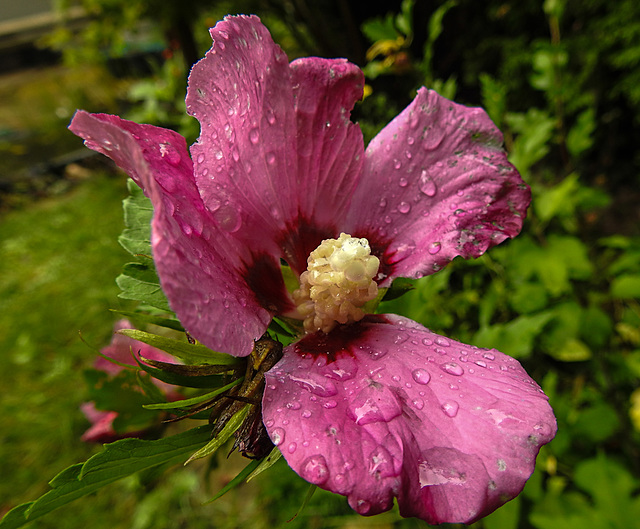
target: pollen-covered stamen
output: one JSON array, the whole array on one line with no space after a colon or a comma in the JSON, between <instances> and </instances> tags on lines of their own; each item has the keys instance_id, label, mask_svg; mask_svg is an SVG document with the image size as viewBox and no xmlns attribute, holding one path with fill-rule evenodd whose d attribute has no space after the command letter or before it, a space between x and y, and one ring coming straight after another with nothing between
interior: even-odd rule
<instances>
[{"instance_id":1,"label":"pollen-covered stamen","mask_svg":"<svg viewBox=\"0 0 640 529\"><path fill-rule=\"evenodd\" d=\"M374 280L379 268L379 258L372 256L368 241L364 238L355 238L342 232L338 239L328 239L323 241L318 248L311 253L308 259L308 269L300 275L300 288L293 293L293 297L298 307L298 312L304 319L304 327L307 334L322 329L326 334L338 323L344 324L358 321L365 316L361 308L364 304L378 296L378 287Z\"/></svg>"}]
</instances>

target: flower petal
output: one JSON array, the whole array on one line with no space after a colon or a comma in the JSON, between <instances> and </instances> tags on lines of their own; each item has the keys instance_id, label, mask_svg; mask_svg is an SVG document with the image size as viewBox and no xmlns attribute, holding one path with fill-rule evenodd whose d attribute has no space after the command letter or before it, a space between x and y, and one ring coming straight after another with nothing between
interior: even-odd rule
<instances>
[{"instance_id":1,"label":"flower petal","mask_svg":"<svg viewBox=\"0 0 640 529\"><path fill-rule=\"evenodd\" d=\"M227 17L210 30L213 46L191 71L186 101L188 113L200 120L201 132L198 141L191 148L197 184L205 204L221 227L232 233L255 251L278 255L277 235L284 230L286 220L291 219L298 208L288 199L295 182L296 168L295 146L296 133L289 65L286 56L256 16Z\"/></svg>"},{"instance_id":2,"label":"flower petal","mask_svg":"<svg viewBox=\"0 0 640 529\"><path fill-rule=\"evenodd\" d=\"M362 183L353 197L349 233L366 238L381 255L381 272L387 277L384 286L394 277L421 277L439 270L456 256L477 257L493 246L519 233L530 199L530 191L506 157L502 147L502 135L482 109L462 106L422 88L412 103L376 136L367 147Z\"/></svg>"},{"instance_id":3,"label":"flower petal","mask_svg":"<svg viewBox=\"0 0 640 529\"><path fill-rule=\"evenodd\" d=\"M345 61L314 58L296 60L290 66L286 56L256 16L226 17L212 29L213 46L202 60L193 67L189 80L187 110L201 122L201 133L197 143L191 147L198 187L206 205L220 225L253 251L285 258L296 272L300 273L305 269L307 256L323 239L337 236L336 221L345 215L345 209L360 173L364 150L361 132L349 119L351 108L362 95L363 75L357 67Z\"/></svg>"},{"instance_id":4,"label":"flower petal","mask_svg":"<svg viewBox=\"0 0 640 529\"><path fill-rule=\"evenodd\" d=\"M278 263L268 256L264 257L261 277L256 279L256 285L261 282L270 288L270 302L259 299L261 289L249 284L253 279L246 273L245 262L255 262L256 258L218 229L209 212L204 206L194 182L192 164L187 152L184 138L172 131L147 125L139 125L114 116L89 114L81 111L76 114L69 128L84 139L87 146L111 158L140 185L153 203L152 244L155 261L162 286L172 308L192 335L211 348L239 356L250 355L254 340L263 334L279 301L285 304L287 299Z\"/></svg>"},{"instance_id":5,"label":"flower petal","mask_svg":"<svg viewBox=\"0 0 640 529\"><path fill-rule=\"evenodd\" d=\"M347 496L353 509L367 516L388 510L397 496L401 515L419 517L430 523L470 523L517 495L531 474L539 448L553 438L557 426L546 397L517 361L495 350L481 349L443 338L406 318L388 315L367 317L357 324L339 327L328 335L320 333L309 335L286 349L283 359L267 374L267 385L263 401L263 418L271 438L297 473L323 488Z\"/></svg>"},{"instance_id":6,"label":"flower petal","mask_svg":"<svg viewBox=\"0 0 640 529\"><path fill-rule=\"evenodd\" d=\"M340 230L336 228L346 216L351 198L360 180L364 158L364 145L361 129L350 120L351 109L363 94L364 77L360 68L344 59L325 59L314 57L292 61L291 67L297 129L298 186L291 199L297 201L299 218L285 242L285 255L293 268L299 273L305 270L307 257L324 239L338 236ZM308 226L313 226L315 233L310 233Z\"/></svg>"}]
</instances>

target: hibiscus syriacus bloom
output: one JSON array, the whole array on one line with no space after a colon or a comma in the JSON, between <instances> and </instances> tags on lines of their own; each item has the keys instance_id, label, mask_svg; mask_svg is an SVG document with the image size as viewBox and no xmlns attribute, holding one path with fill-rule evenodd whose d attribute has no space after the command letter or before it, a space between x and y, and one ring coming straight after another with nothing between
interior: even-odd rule
<instances>
[{"instance_id":1,"label":"hibiscus syriacus bloom","mask_svg":"<svg viewBox=\"0 0 640 529\"><path fill-rule=\"evenodd\" d=\"M304 58L290 63L257 17L228 17L211 30L214 46L190 72L187 111L201 122L201 135L188 152L184 138L169 130L132 123L114 116L77 113L70 127L91 148L110 157L140 185L153 202L152 243L156 268L171 306L190 333L210 348L245 357L276 314L304 320L305 336L285 349L283 359L268 373L262 415L270 436L293 469L309 482L344 495L356 511L367 516L390 509L395 496L403 516L417 516L431 523L474 521L520 493L532 471L539 448L555 435L556 423L546 397L515 360L494 350L479 349L438 336L410 320L392 315L365 315L363 305L397 277L418 278L439 270L456 256L474 257L520 231L531 193L502 151L502 136L482 110L461 106L421 88L414 101L364 148L361 130L350 119L350 111L363 94L363 73L344 59ZM292 296L285 287L281 271L282 259L300 279L300 287Z\"/></svg>"},{"instance_id":2,"label":"hibiscus syriacus bloom","mask_svg":"<svg viewBox=\"0 0 640 529\"><path fill-rule=\"evenodd\" d=\"M110 344L100 351L103 355L121 364L136 365L131 353L138 353L146 359L167 362L176 361L173 357L165 352L146 344L117 333L120 329L129 329L134 328L128 320L124 319L117 322L114 327L115 334ZM94 402L86 402L79 406L86 418L91 422L91 426L85 431L81 438L83 441L90 442L105 443L128 437L138 437L144 434L144 431L116 432L113 424L118 415L116 411L105 411L97 409ZM110 377L114 377L122 371L123 367L100 356L94 363L94 369L107 373ZM175 387L158 380L152 379L158 388L166 395L168 400L177 400L181 396L175 391Z\"/></svg>"}]
</instances>

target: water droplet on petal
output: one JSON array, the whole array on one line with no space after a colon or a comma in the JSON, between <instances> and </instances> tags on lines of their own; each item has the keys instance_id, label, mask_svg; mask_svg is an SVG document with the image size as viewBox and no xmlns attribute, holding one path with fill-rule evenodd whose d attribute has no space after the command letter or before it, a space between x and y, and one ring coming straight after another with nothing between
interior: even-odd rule
<instances>
[{"instance_id":1,"label":"water droplet on petal","mask_svg":"<svg viewBox=\"0 0 640 529\"><path fill-rule=\"evenodd\" d=\"M339 393L335 383L330 379L321 375L312 372L307 374L305 378L297 377L289 375L290 379L297 383L301 387L308 390L312 393L321 397L330 397Z\"/></svg>"},{"instance_id":2,"label":"water droplet on petal","mask_svg":"<svg viewBox=\"0 0 640 529\"><path fill-rule=\"evenodd\" d=\"M459 407L458 403L454 401L449 401L451 402L446 402L442 404L442 408L444 412L447 416L452 418L456 416L458 412L459 408Z\"/></svg>"},{"instance_id":3,"label":"water droplet on petal","mask_svg":"<svg viewBox=\"0 0 640 529\"><path fill-rule=\"evenodd\" d=\"M428 248L428 250L429 254L433 255L437 254L440 250L441 248L441 243L439 242L433 242Z\"/></svg>"},{"instance_id":4,"label":"water droplet on petal","mask_svg":"<svg viewBox=\"0 0 640 529\"><path fill-rule=\"evenodd\" d=\"M442 370L449 374L456 376L461 376L464 372L463 368L457 364L453 362L449 362L451 363L446 363L442 365L441 366Z\"/></svg>"},{"instance_id":5,"label":"water droplet on petal","mask_svg":"<svg viewBox=\"0 0 640 529\"><path fill-rule=\"evenodd\" d=\"M405 178L403 177L399 179L398 184L401 187L406 187L408 184L408 180Z\"/></svg>"},{"instance_id":6,"label":"water droplet on petal","mask_svg":"<svg viewBox=\"0 0 640 529\"><path fill-rule=\"evenodd\" d=\"M371 509L371 503L365 500L358 500L354 502L349 502L352 508L359 514L364 515L368 513Z\"/></svg>"},{"instance_id":7,"label":"water droplet on petal","mask_svg":"<svg viewBox=\"0 0 640 529\"><path fill-rule=\"evenodd\" d=\"M493 360L495 359L495 355L493 353L487 352L483 354L483 357L488 360Z\"/></svg>"},{"instance_id":8,"label":"water droplet on petal","mask_svg":"<svg viewBox=\"0 0 640 529\"><path fill-rule=\"evenodd\" d=\"M406 214L411 210L411 206L408 202L404 202L404 201L400 203L398 207L398 211L401 213Z\"/></svg>"},{"instance_id":9,"label":"water droplet on petal","mask_svg":"<svg viewBox=\"0 0 640 529\"><path fill-rule=\"evenodd\" d=\"M285 436L285 432L283 428L277 427L278 428L274 428L271 432L271 439L275 446L278 446L284 442Z\"/></svg>"},{"instance_id":10,"label":"water droplet on petal","mask_svg":"<svg viewBox=\"0 0 640 529\"><path fill-rule=\"evenodd\" d=\"M429 176L428 172L425 170L423 170L420 177L419 188L421 192L430 197L436 196L437 189L436 185L432 179Z\"/></svg>"},{"instance_id":11,"label":"water droplet on petal","mask_svg":"<svg viewBox=\"0 0 640 529\"><path fill-rule=\"evenodd\" d=\"M412 371L412 377L417 383L425 385L429 383L431 376L429 372L424 369L419 368Z\"/></svg>"},{"instance_id":12,"label":"water droplet on petal","mask_svg":"<svg viewBox=\"0 0 640 529\"><path fill-rule=\"evenodd\" d=\"M259 135L259 131L257 128L253 128L249 133L249 138L251 142L251 143L256 144L258 143L260 134Z\"/></svg>"},{"instance_id":13,"label":"water droplet on petal","mask_svg":"<svg viewBox=\"0 0 640 529\"><path fill-rule=\"evenodd\" d=\"M302 415L303 418L309 418L311 416L311 412L308 410L304 410L301 415Z\"/></svg>"},{"instance_id":14,"label":"water droplet on petal","mask_svg":"<svg viewBox=\"0 0 640 529\"><path fill-rule=\"evenodd\" d=\"M301 475L304 479L313 484L320 485L326 482L329 477L329 471L326 460L322 455L318 454L308 458L303 462L301 470Z\"/></svg>"},{"instance_id":15,"label":"water droplet on petal","mask_svg":"<svg viewBox=\"0 0 640 529\"><path fill-rule=\"evenodd\" d=\"M197 157L197 163L201 164L203 163L205 159L205 155L203 153L199 153Z\"/></svg>"},{"instance_id":16,"label":"water droplet on petal","mask_svg":"<svg viewBox=\"0 0 640 529\"><path fill-rule=\"evenodd\" d=\"M424 402L422 399L418 398L412 401L412 404L416 409L421 410L424 408Z\"/></svg>"},{"instance_id":17,"label":"water droplet on petal","mask_svg":"<svg viewBox=\"0 0 640 529\"><path fill-rule=\"evenodd\" d=\"M240 227L242 223L242 220L236 208L230 205L221 206L221 207L214 212L214 217L222 229L231 233L236 232Z\"/></svg>"},{"instance_id":18,"label":"water droplet on petal","mask_svg":"<svg viewBox=\"0 0 640 529\"><path fill-rule=\"evenodd\" d=\"M291 454L292 454L296 451L297 447L297 443L293 442L289 444L288 448L288 452Z\"/></svg>"},{"instance_id":19,"label":"water droplet on petal","mask_svg":"<svg viewBox=\"0 0 640 529\"><path fill-rule=\"evenodd\" d=\"M297 410L301 408L301 405L299 401L293 401L289 403L286 406L288 409Z\"/></svg>"},{"instance_id":20,"label":"water droplet on petal","mask_svg":"<svg viewBox=\"0 0 640 529\"><path fill-rule=\"evenodd\" d=\"M338 403L334 400L327 400L323 405L324 408L328 409L332 409L336 407Z\"/></svg>"},{"instance_id":21,"label":"water droplet on petal","mask_svg":"<svg viewBox=\"0 0 640 529\"><path fill-rule=\"evenodd\" d=\"M439 336L435 339L435 343L441 346L446 347L450 346L450 343L446 338Z\"/></svg>"}]
</instances>

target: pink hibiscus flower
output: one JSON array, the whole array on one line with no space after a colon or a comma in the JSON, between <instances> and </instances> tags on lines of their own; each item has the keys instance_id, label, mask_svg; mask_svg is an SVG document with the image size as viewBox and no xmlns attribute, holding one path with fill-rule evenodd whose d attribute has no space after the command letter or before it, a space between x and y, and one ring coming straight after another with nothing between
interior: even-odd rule
<instances>
[{"instance_id":1,"label":"pink hibiscus flower","mask_svg":"<svg viewBox=\"0 0 640 529\"><path fill-rule=\"evenodd\" d=\"M131 352L138 353L143 357L147 359L165 362L175 362L174 358L165 352L146 344L117 333L118 330L134 328L128 320L122 319L114 325L114 334L111 343L101 350L102 354L122 364L135 365ZM91 425L84 433L81 438L85 442L105 443L128 437L140 437L145 431L117 432L114 428L114 421L119 416L117 412L97 409L94 402L85 402L79 407ZM107 373L111 377L117 376L124 368L100 356L94 363L94 369ZM176 400L181 397L173 386L155 379L151 379L158 388L167 396L168 400Z\"/></svg>"},{"instance_id":2,"label":"pink hibiscus flower","mask_svg":"<svg viewBox=\"0 0 640 529\"><path fill-rule=\"evenodd\" d=\"M356 511L367 516L390 509L395 496L403 516L417 516L431 523L472 522L519 494L532 471L539 448L553 438L557 426L546 396L515 360L494 350L480 349L440 337L408 319L390 315L365 315L365 304L398 277L417 278L438 271L456 256L474 257L519 232L531 194L502 151L502 136L482 110L460 106L422 87L412 103L364 148L361 130L350 119L350 111L363 94L363 72L343 59L304 58L290 63L257 17L228 17L211 30L214 46L191 71L186 110L201 122L201 136L188 152L184 138L169 130L132 123L114 116L77 113L69 127L93 149L114 159L143 189L153 203L152 242L157 271L171 306L191 335L213 349L245 357L276 314L304 320L305 336L285 349L283 359L267 374L262 416L270 436L293 469L309 482L344 495ZM300 289L290 295L282 279L281 260L300 278Z\"/></svg>"}]
</instances>

